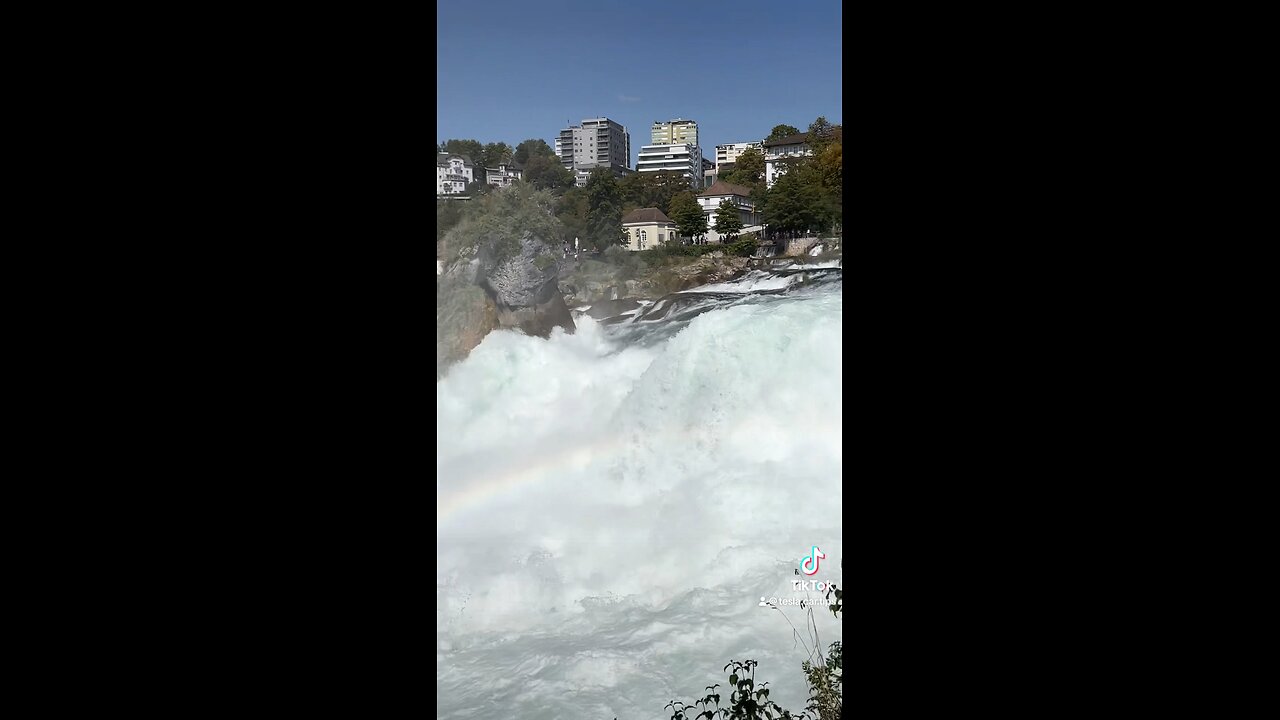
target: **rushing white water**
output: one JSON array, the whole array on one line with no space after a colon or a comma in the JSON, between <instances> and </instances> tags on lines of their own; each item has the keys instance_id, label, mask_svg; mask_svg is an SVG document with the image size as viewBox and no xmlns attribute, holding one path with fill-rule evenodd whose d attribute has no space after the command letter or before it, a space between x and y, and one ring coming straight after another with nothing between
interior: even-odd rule
<instances>
[{"instance_id":1,"label":"rushing white water","mask_svg":"<svg viewBox=\"0 0 1280 720\"><path fill-rule=\"evenodd\" d=\"M797 274L787 275L781 275L761 270L753 270L742 277L728 282L700 286L688 292L714 292L743 293L757 292L763 290L774 290L783 289L802 280L803 276Z\"/></svg>"},{"instance_id":2,"label":"rushing white water","mask_svg":"<svg viewBox=\"0 0 1280 720\"><path fill-rule=\"evenodd\" d=\"M760 608L760 597L801 598L791 580L841 581L841 289L838 281L803 290L727 299L693 317L609 325L581 315L575 335L556 333L548 340L496 331L437 383L437 718L579 718L598 720L668 717L662 708L670 699L694 700L708 684L727 682L722 667L732 659L757 659L757 682L770 681L771 698L794 712L803 709L807 690L800 664L808 657L787 619L812 647L800 607ZM841 629L819 594L809 591L821 647L841 638ZM796 576L795 569L815 544L826 554L816 576Z\"/></svg>"}]
</instances>

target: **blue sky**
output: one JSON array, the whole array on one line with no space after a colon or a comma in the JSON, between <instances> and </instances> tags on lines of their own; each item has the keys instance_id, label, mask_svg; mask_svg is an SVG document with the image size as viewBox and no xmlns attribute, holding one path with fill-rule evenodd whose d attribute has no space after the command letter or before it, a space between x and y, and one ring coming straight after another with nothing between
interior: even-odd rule
<instances>
[{"instance_id":1,"label":"blue sky","mask_svg":"<svg viewBox=\"0 0 1280 720\"><path fill-rule=\"evenodd\" d=\"M445 0L437 4L437 142L452 138L516 144L528 138L541 138L551 145L559 130L590 117L605 116L626 126L631 136L632 168L640 147L649 143L652 122L680 118L697 120L704 157L714 160L715 144L761 140L777 124L789 124L804 130L820 114L836 125L842 122L842 53L841 4L836 0L761 1L757 0L687 0L670 4L605 0Z\"/></svg>"}]
</instances>

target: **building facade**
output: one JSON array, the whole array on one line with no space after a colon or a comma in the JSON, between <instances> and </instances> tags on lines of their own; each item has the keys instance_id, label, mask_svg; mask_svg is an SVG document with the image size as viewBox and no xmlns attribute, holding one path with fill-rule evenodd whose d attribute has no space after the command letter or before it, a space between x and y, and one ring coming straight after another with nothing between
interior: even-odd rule
<instances>
[{"instance_id":1,"label":"building facade","mask_svg":"<svg viewBox=\"0 0 1280 720\"><path fill-rule=\"evenodd\" d=\"M706 240L710 243L720 243L724 239L714 230L716 213L723 201L730 200L737 206L743 227L738 233L742 233L760 230L760 218L751 195L751 189L746 187L718 180L714 185L699 194L696 199L707 220L708 230Z\"/></svg>"},{"instance_id":2,"label":"building facade","mask_svg":"<svg viewBox=\"0 0 1280 720\"><path fill-rule=\"evenodd\" d=\"M514 182L520 180L522 176L522 169L512 164L499 164L498 168L486 168L486 180L487 184L500 187L508 187Z\"/></svg>"},{"instance_id":3,"label":"building facade","mask_svg":"<svg viewBox=\"0 0 1280 720\"><path fill-rule=\"evenodd\" d=\"M630 166L629 133L624 126L606 117L583 119L581 125L571 126L560 131L555 140L554 149L563 167L574 173L580 186L585 182L583 170L588 176L590 170L599 167L613 168L616 175L621 176Z\"/></svg>"},{"instance_id":4,"label":"building facade","mask_svg":"<svg viewBox=\"0 0 1280 720\"><path fill-rule=\"evenodd\" d=\"M631 211L622 218L622 225L628 241L627 248L633 252L652 248L659 245L679 242L675 223L657 208L643 208Z\"/></svg>"},{"instance_id":5,"label":"building facade","mask_svg":"<svg viewBox=\"0 0 1280 720\"><path fill-rule=\"evenodd\" d=\"M714 182L718 174L717 165L706 158L702 158L703 179L698 188L706 188L711 186Z\"/></svg>"},{"instance_id":6,"label":"building facade","mask_svg":"<svg viewBox=\"0 0 1280 720\"><path fill-rule=\"evenodd\" d=\"M459 154L439 153L437 157L437 195L463 193L469 183L474 182L472 161L468 157Z\"/></svg>"},{"instance_id":7,"label":"building facade","mask_svg":"<svg viewBox=\"0 0 1280 720\"><path fill-rule=\"evenodd\" d=\"M779 175L785 172L782 161L792 158L811 156L813 152L807 143L808 133L801 133L774 140L764 142L766 169L765 179L767 187L771 187Z\"/></svg>"},{"instance_id":8,"label":"building facade","mask_svg":"<svg viewBox=\"0 0 1280 720\"><path fill-rule=\"evenodd\" d=\"M716 145L716 163L717 167L736 162L737 157L747 150L753 148L758 150L762 150L762 142L746 142L742 143L735 143Z\"/></svg>"},{"instance_id":9,"label":"building facade","mask_svg":"<svg viewBox=\"0 0 1280 720\"><path fill-rule=\"evenodd\" d=\"M584 188L594 168L589 169L581 169L574 171L575 185ZM636 172L635 170L620 166L614 165L609 167L615 178L621 179Z\"/></svg>"},{"instance_id":10,"label":"building facade","mask_svg":"<svg viewBox=\"0 0 1280 720\"><path fill-rule=\"evenodd\" d=\"M679 172L688 179L691 188L701 188L703 184L703 164L700 149L696 145L682 144L644 145L638 154L637 171L642 173L665 171Z\"/></svg>"},{"instance_id":11,"label":"building facade","mask_svg":"<svg viewBox=\"0 0 1280 720\"><path fill-rule=\"evenodd\" d=\"M651 130L651 145L689 144L699 147L698 128L696 121L677 118L669 121L654 121Z\"/></svg>"}]
</instances>

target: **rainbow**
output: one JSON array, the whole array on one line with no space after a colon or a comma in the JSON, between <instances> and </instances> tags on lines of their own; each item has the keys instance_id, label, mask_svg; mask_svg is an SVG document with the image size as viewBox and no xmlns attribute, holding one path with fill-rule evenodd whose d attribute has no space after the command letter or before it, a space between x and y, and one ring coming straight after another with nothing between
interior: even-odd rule
<instances>
[{"instance_id":1,"label":"rainbow","mask_svg":"<svg viewBox=\"0 0 1280 720\"><path fill-rule=\"evenodd\" d=\"M571 447L498 474L486 480L475 483L450 494L437 493L437 526L455 514L469 508L481 505L494 498L511 492L520 487L534 482L550 472L580 464L585 465L602 452L612 452L620 448L628 438L607 436L592 443L577 447Z\"/></svg>"}]
</instances>

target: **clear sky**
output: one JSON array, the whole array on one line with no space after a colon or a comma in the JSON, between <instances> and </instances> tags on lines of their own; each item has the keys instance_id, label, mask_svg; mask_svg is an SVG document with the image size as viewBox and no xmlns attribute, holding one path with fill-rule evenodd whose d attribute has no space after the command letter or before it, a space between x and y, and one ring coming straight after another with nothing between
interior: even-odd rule
<instances>
[{"instance_id":1,"label":"clear sky","mask_svg":"<svg viewBox=\"0 0 1280 720\"><path fill-rule=\"evenodd\" d=\"M762 140L776 124L790 124L803 131L820 114L834 124L842 123L842 12L839 0L687 0L665 3L613 0L445 0L437 4L437 142L452 138L515 144L530 138L542 138L552 147L559 131L586 118L605 116L626 126L631 136L631 168L642 145L649 144L651 123L678 118L697 120L703 156L714 161L716 144Z\"/></svg>"}]
</instances>

